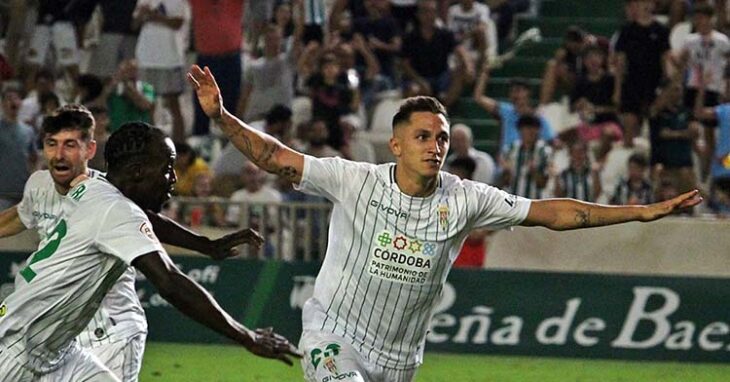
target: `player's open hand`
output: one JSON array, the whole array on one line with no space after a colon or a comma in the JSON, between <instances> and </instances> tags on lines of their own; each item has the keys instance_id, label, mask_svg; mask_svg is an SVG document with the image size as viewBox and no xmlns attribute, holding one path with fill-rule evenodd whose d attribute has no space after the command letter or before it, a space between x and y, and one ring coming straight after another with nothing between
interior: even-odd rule
<instances>
[{"instance_id":1,"label":"player's open hand","mask_svg":"<svg viewBox=\"0 0 730 382\"><path fill-rule=\"evenodd\" d=\"M254 249L258 250L264 242L263 237L255 230L250 228L246 228L224 236L215 240L211 240L209 248L206 254L216 260L221 260L237 256L239 253L237 247L243 244L248 244Z\"/></svg>"},{"instance_id":2,"label":"player's open hand","mask_svg":"<svg viewBox=\"0 0 730 382\"><path fill-rule=\"evenodd\" d=\"M682 209L694 207L695 206L702 202L703 198L700 195L697 189L687 192L668 200L652 204L647 206L647 213L642 221L652 221L663 217Z\"/></svg>"},{"instance_id":3,"label":"player's open hand","mask_svg":"<svg viewBox=\"0 0 730 382\"><path fill-rule=\"evenodd\" d=\"M220 90L213 75L207 66L202 69L197 65L193 65L187 75L187 79L191 84L196 92L201 107L208 117L212 119L216 119L222 116L223 107Z\"/></svg>"},{"instance_id":4,"label":"player's open hand","mask_svg":"<svg viewBox=\"0 0 730 382\"><path fill-rule=\"evenodd\" d=\"M280 360L290 366L294 365L290 357L298 358L302 358L301 352L283 336L274 332L271 327L258 330L251 332L251 342L245 345L248 350L257 355L262 357Z\"/></svg>"}]
</instances>

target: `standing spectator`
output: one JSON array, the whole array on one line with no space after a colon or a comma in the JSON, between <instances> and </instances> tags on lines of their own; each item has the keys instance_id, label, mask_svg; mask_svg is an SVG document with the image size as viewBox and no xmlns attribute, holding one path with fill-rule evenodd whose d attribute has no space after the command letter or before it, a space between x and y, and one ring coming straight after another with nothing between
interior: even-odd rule
<instances>
[{"instance_id":1,"label":"standing spectator","mask_svg":"<svg viewBox=\"0 0 730 382\"><path fill-rule=\"evenodd\" d=\"M97 76L104 82L108 82L118 66L123 61L135 58L135 48L137 44L138 28L133 28L133 13L137 4L137 0L93 0L85 2L92 6L98 3L102 18L101 30L98 41L91 50L91 55L87 73ZM74 12L75 6L84 2L77 1L72 3L70 12Z\"/></svg>"},{"instance_id":2,"label":"standing spectator","mask_svg":"<svg viewBox=\"0 0 730 382\"><path fill-rule=\"evenodd\" d=\"M627 176L627 164L628 160L632 155L637 154L648 156L650 151L648 141L642 137L638 137L630 130L624 131L622 141L616 142L606 156L604 161L601 165L600 178L602 188L602 192L597 202L605 204L610 202L616 187L622 178Z\"/></svg>"},{"instance_id":3,"label":"standing spectator","mask_svg":"<svg viewBox=\"0 0 730 382\"><path fill-rule=\"evenodd\" d=\"M544 72L540 94L540 104L544 105L553 101L556 93L570 94L574 87L576 80L583 72L583 50L589 44L594 42L595 38L583 30L575 25L568 27L563 37L562 45L556 50L553 58L548 61Z\"/></svg>"},{"instance_id":4,"label":"standing spectator","mask_svg":"<svg viewBox=\"0 0 730 382\"><path fill-rule=\"evenodd\" d=\"M104 84L100 78L92 74L82 74L77 77L75 91L74 103L80 104L86 106L87 108L93 105L99 105L104 102L101 97L104 90Z\"/></svg>"},{"instance_id":5,"label":"standing spectator","mask_svg":"<svg viewBox=\"0 0 730 382\"><path fill-rule=\"evenodd\" d=\"M474 63L469 59L464 47L458 44L452 32L437 25L437 2L433 0L421 0L418 4L418 13L419 27L404 36L402 51L402 61L404 76L406 80L406 95L427 95L439 98L446 107L452 104L459 98L465 79L474 76ZM449 67L449 58L451 54L455 54L462 70L451 71Z\"/></svg>"},{"instance_id":6,"label":"standing spectator","mask_svg":"<svg viewBox=\"0 0 730 382\"><path fill-rule=\"evenodd\" d=\"M472 171L468 179L492 185L494 184L496 169L495 161L490 154L479 150L473 147L473 134L471 128L467 125L458 123L451 127L451 147L452 153L446 159L446 165L450 167L452 162L461 158L468 158L475 162L475 167Z\"/></svg>"},{"instance_id":7,"label":"standing spectator","mask_svg":"<svg viewBox=\"0 0 730 382\"><path fill-rule=\"evenodd\" d=\"M175 145L177 156L174 167L177 179L175 190L176 194L182 196L192 196L195 180L199 174L210 173L210 169L205 161L199 157L195 150L191 146L184 142L176 142Z\"/></svg>"},{"instance_id":8,"label":"standing spectator","mask_svg":"<svg viewBox=\"0 0 730 382\"><path fill-rule=\"evenodd\" d=\"M526 81L517 78L511 81L509 92L509 98L510 102L499 101L484 94L490 74L488 66L485 65L477 81L473 94L475 102L491 114L500 119L501 123L500 153L506 152L519 137L518 126L518 119L523 115L529 115L534 113L534 109L532 105L530 88ZM555 137L552 129L548 122L541 116L539 116L540 126L540 139L546 142L551 142Z\"/></svg>"},{"instance_id":9,"label":"standing spectator","mask_svg":"<svg viewBox=\"0 0 730 382\"><path fill-rule=\"evenodd\" d=\"M36 126L35 122L42 113L40 99L41 94L55 92L55 78L51 70L41 69L35 73L34 85L32 89L22 101L18 115L19 121L34 128L34 129L39 130L41 126Z\"/></svg>"},{"instance_id":10,"label":"standing spectator","mask_svg":"<svg viewBox=\"0 0 730 382\"><path fill-rule=\"evenodd\" d=\"M448 10L447 25L448 29L454 33L457 43L462 44L466 47L469 57L474 63L475 67L481 67L484 63L486 58L491 57L496 57L498 48L496 29L490 18L490 11L487 5L479 3L474 0L460 0L455 4L451 5Z\"/></svg>"},{"instance_id":11,"label":"standing spectator","mask_svg":"<svg viewBox=\"0 0 730 382\"><path fill-rule=\"evenodd\" d=\"M363 36L369 48L377 58L380 68L380 77L377 81L383 81L380 87L384 90L394 88L396 83L395 62L397 54L401 51L402 41L401 31L396 20L390 13L388 0L366 0L364 3L368 13L367 17L358 18L354 20L354 32ZM358 66L362 67L365 66L364 60L361 55L358 59Z\"/></svg>"},{"instance_id":12,"label":"standing spectator","mask_svg":"<svg viewBox=\"0 0 730 382\"><path fill-rule=\"evenodd\" d=\"M614 142L622 140L622 134L617 115L617 107L620 101L621 81L606 71L605 53L599 46L589 46L584 52L585 71L580 75L570 96L572 108L581 116L581 123L577 128L578 138L588 143L596 159L602 162Z\"/></svg>"},{"instance_id":13,"label":"standing spectator","mask_svg":"<svg viewBox=\"0 0 730 382\"><path fill-rule=\"evenodd\" d=\"M638 154L633 154L628 161L628 176L620 181L616 187L613 196L611 200L611 204L616 205L640 205L652 203L653 199L653 192L652 185L647 176L648 163L645 156Z\"/></svg>"},{"instance_id":14,"label":"standing spectator","mask_svg":"<svg viewBox=\"0 0 730 382\"><path fill-rule=\"evenodd\" d=\"M79 72L79 59L78 38L76 30L65 8L72 0L38 0L38 9L36 25L31 39L29 51L26 58L28 66L28 78L29 82L25 85L27 89L33 88L31 80L35 79L35 75L38 70L46 65L49 52L52 47L54 51L54 56L59 65L63 67L72 84Z\"/></svg>"},{"instance_id":15,"label":"standing spectator","mask_svg":"<svg viewBox=\"0 0 730 382\"><path fill-rule=\"evenodd\" d=\"M308 137L304 152L309 155L320 158L329 157L341 157L344 155L328 144L328 134L329 130L324 120L316 119L311 122L307 132Z\"/></svg>"},{"instance_id":16,"label":"standing spectator","mask_svg":"<svg viewBox=\"0 0 730 382\"><path fill-rule=\"evenodd\" d=\"M541 199L548 179L549 171L549 160L551 156L551 150L547 143L539 138L541 122L538 117L529 114L520 116L517 122L520 138L512 143L502 162L502 169L503 183L512 194L533 199Z\"/></svg>"},{"instance_id":17,"label":"standing spectator","mask_svg":"<svg viewBox=\"0 0 730 382\"><path fill-rule=\"evenodd\" d=\"M114 132L123 124L130 121L140 121L148 123L152 123L153 114L155 105L155 91L151 84L138 80L138 70L136 60L127 60L121 62L117 71L112 77L111 81L106 85L102 94L102 99L106 100L108 106L110 121L110 133Z\"/></svg>"},{"instance_id":18,"label":"standing spectator","mask_svg":"<svg viewBox=\"0 0 730 382\"><path fill-rule=\"evenodd\" d=\"M266 28L264 38L264 47L263 56L253 60L244 75L244 83L237 114L242 116L243 121L250 122L262 119L269 110L278 103L290 107L294 97L294 80L296 65L301 45L298 38L294 37L294 45L286 48L282 53L282 31L280 27L274 24L269 24Z\"/></svg>"},{"instance_id":19,"label":"standing spectator","mask_svg":"<svg viewBox=\"0 0 730 382\"><path fill-rule=\"evenodd\" d=\"M172 117L172 132L171 137L176 143L185 139L185 128L179 101L179 97L184 89L183 54L176 31L182 27L184 20L184 9L182 0L139 0L134 15L134 23L141 26L136 52L137 61L144 81L152 85L157 95L162 97L163 104Z\"/></svg>"},{"instance_id":20,"label":"standing spectator","mask_svg":"<svg viewBox=\"0 0 730 382\"><path fill-rule=\"evenodd\" d=\"M3 91L1 99L2 107L2 115L0 119L0 161L3 167L0 179L0 210L4 210L18 203L22 198L25 183L35 165L36 155L34 145L35 135L30 127L19 121L18 116L21 102L20 93L17 89L8 88ZM52 160L51 166L64 167L65 163L58 163Z\"/></svg>"},{"instance_id":21,"label":"standing spectator","mask_svg":"<svg viewBox=\"0 0 730 382\"><path fill-rule=\"evenodd\" d=\"M369 163L375 163L376 159L375 150L371 142L359 135L363 128L362 123L362 119L355 114L349 114L340 118L339 124L343 134L343 146L339 147L343 157L351 160Z\"/></svg>"},{"instance_id":22,"label":"standing spectator","mask_svg":"<svg viewBox=\"0 0 730 382\"><path fill-rule=\"evenodd\" d=\"M241 51L243 35L242 28L243 8L244 0L190 0L192 14L194 42L197 55L196 64L202 67L208 67L215 76L224 80L219 84L226 108L234 111L239 101L242 76L242 70ZM209 132L209 120L205 115L199 105L197 97L193 97L195 105L195 117L193 129L193 135L200 136L207 136Z\"/></svg>"},{"instance_id":23,"label":"standing spectator","mask_svg":"<svg viewBox=\"0 0 730 382\"><path fill-rule=\"evenodd\" d=\"M554 196L561 198L566 197L591 202L595 202L601 193L601 187L598 167L591 164L588 153L588 147L586 143L582 141L576 141L570 147L570 165L558 177L555 182Z\"/></svg>"},{"instance_id":24,"label":"standing spectator","mask_svg":"<svg viewBox=\"0 0 730 382\"><path fill-rule=\"evenodd\" d=\"M498 38L500 46L508 46L512 38L514 27L513 27L515 16L519 13L527 11L530 6L530 0L486 0L486 2L490 8L492 17L495 21L497 30Z\"/></svg>"},{"instance_id":25,"label":"standing spectator","mask_svg":"<svg viewBox=\"0 0 730 382\"><path fill-rule=\"evenodd\" d=\"M628 0L626 6L627 22L617 33L614 37L613 49L614 57L612 61L617 65L617 71L625 71L625 75L621 76L624 81L622 90L621 113L622 124L625 130L633 130L638 133L642 122L647 115L649 107L656 97L656 90L661 80L667 73L666 67L670 53L669 38L669 29L653 19L652 11L654 6L653 0Z\"/></svg>"},{"instance_id":26,"label":"standing spectator","mask_svg":"<svg viewBox=\"0 0 730 382\"><path fill-rule=\"evenodd\" d=\"M684 106L682 100L682 85L678 80L665 83L650 110L650 123L651 151L650 164L652 168L652 178L656 183L666 179L679 191L694 189L697 184L693 161L693 148L698 137L701 127L697 121L693 121L691 109Z\"/></svg>"},{"instance_id":27,"label":"standing spectator","mask_svg":"<svg viewBox=\"0 0 730 382\"><path fill-rule=\"evenodd\" d=\"M714 8L708 4L697 4L693 10L693 24L696 31L687 37L681 50L676 58L680 69L686 69L684 106L689 110L693 109L699 87L704 75L706 87L703 107L713 107L719 105L721 100L727 98L726 74L728 56L730 52L730 41L726 35L714 29ZM715 134L716 122L712 119L703 121L705 128L704 138L708 153L713 152L715 144ZM707 175L711 165L711 155L703 155L702 172L703 178Z\"/></svg>"},{"instance_id":28,"label":"standing spectator","mask_svg":"<svg viewBox=\"0 0 730 382\"><path fill-rule=\"evenodd\" d=\"M407 32L416 28L419 22L417 17L418 5L418 0L390 0L392 13L394 17L398 22L401 30Z\"/></svg>"}]
</instances>

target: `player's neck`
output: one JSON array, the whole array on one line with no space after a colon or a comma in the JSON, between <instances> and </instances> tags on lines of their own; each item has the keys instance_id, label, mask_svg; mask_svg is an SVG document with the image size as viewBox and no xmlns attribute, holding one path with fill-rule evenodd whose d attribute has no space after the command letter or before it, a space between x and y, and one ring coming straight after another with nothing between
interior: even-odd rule
<instances>
[{"instance_id":1,"label":"player's neck","mask_svg":"<svg viewBox=\"0 0 730 382\"><path fill-rule=\"evenodd\" d=\"M432 194L438 186L438 175L428 178L422 177L416 174L408 173L404 166L396 166L395 173L395 181L401 192L409 196L416 197L426 197Z\"/></svg>"}]
</instances>

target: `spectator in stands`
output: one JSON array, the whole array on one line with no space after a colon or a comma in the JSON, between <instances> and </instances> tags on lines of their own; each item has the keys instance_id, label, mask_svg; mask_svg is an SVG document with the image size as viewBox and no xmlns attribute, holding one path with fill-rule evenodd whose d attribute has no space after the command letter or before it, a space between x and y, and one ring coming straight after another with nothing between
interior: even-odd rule
<instances>
[{"instance_id":1,"label":"spectator in stands","mask_svg":"<svg viewBox=\"0 0 730 382\"><path fill-rule=\"evenodd\" d=\"M196 64L202 67L207 66L217 78L226 79L218 84L221 90L225 105L230 110L235 110L239 101L242 73L241 51L243 37L242 24L244 0L217 0L213 2L206 0L189 0L191 8L194 39L194 44L197 55ZM193 97L195 106L195 116L193 130L193 135L200 136L207 136L209 132L209 120L200 108L197 97Z\"/></svg>"},{"instance_id":2,"label":"spectator in stands","mask_svg":"<svg viewBox=\"0 0 730 382\"><path fill-rule=\"evenodd\" d=\"M138 79L138 68L135 60L127 60L121 62L117 71L112 77L111 81L105 85L102 95L102 99L106 100L109 112L110 122L110 133L114 132L123 124L130 121L140 121L148 123L152 123L156 96L155 91L152 85Z\"/></svg>"},{"instance_id":3,"label":"spectator in stands","mask_svg":"<svg viewBox=\"0 0 730 382\"><path fill-rule=\"evenodd\" d=\"M376 56L379 66L379 71L375 87L377 91L396 88L396 81L395 62L397 54L401 51L402 41L402 33L395 18L390 13L390 6L387 0L365 0L364 4L367 10L367 17L355 18L353 27L354 33L362 36L368 48ZM361 53L357 59L357 65L360 73L364 73L364 68L367 67L366 59Z\"/></svg>"},{"instance_id":4,"label":"spectator in stands","mask_svg":"<svg viewBox=\"0 0 730 382\"><path fill-rule=\"evenodd\" d=\"M725 178L721 178L714 181L712 191L708 203L711 211L722 218L730 218L730 176Z\"/></svg>"},{"instance_id":5,"label":"spectator in stands","mask_svg":"<svg viewBox=\"0 0 730 382\"><path fill-rule=\"evenodd\" d=\"M358 111L361 104L369 108L371 107L375 99L376 94L381 91L386 89L389 85L387 81L383 81L380 75L380 66L377 58L362 35L356 32L353 36L350 42L337 44L335 50L342 68L342 76L348 80L346 82L358 98L357 105ZM362 62L358 62L357 59L362 59Z\"/></svg>"},{"instance_id":6,"label":"spectator in stands","mask_svg":"<svg viewBox=\"0 0 730 382\"><path fill-rule=\"evenodd\" d=\"M31 90L22 101L18 115L19 121L36 129L40 129L40 126L35 126L35 122L42 114L42 110L40 100L41 95L46 93L55 92L55 78L51 70L41 69L35 73L34 85Z\"/></svg>"},{"instance_id":7,"label":"spectator in stands","mask_svg":"<svg viewBox=\"0 0 730 382\"><path fill-rule=\"evenodd\" d=\"M300 40L297 36L293 40L293 46L285 47L282 53L282 29L274 24L269 24L265 30L263 55L250 63L244 75L244 83L237 114L242 116L243 121L250 122L262 119L265 115L274 105L279 104L291 107L294 96L294 87L296 64L301 48ZM298 26L296 36L301 34L301 26Z\"/></svg>"},{"instance_id":8,"label":"spectator in stands","mask_svg":"<svg viewBox=\"0 0 730 382\"><path fill-rule=\"evenodd\" d=\"M96 142L96 147L97 153L102 155L96 155L90 159L88 165L89 167L100 171L105 172L107 168L104 156L103 154L109 137L109 127L110 121L107 107L104 105L91 105L88 109L93 115L95 123L94 134L93 138Z\"/></svg>"},{"instance_id":9,"label":"spectator in stands","mask_svg":"<svg viewBox=\"0 0 730 382\"><path fill-rule=\"evenodd\" d=\"M504 155L501 165L502 169L502 184L513 194L533 199L539 199L543 197L543 192L547 183L550 166L551 150L547 143L540 138L541 120L533 114L527 114L519 117L517 125L521 139L514 141Z\"/></svg>"},{"instance_id":10,"label":"spectator in stands","mask_svg":"<svg viewBox=\"0 0 730 382\"><path fill-rule=\"evenodd\" d=\"M622 140L622 134L617 115L621 89L621 80L616 78L606 70L605 50L595 45L584 48L583 57L585 70L579 75L570 97L572 109L578 113L582 122L577 127L577 134L579 139L588 143L596 159L602 162L614 142Z\"/></svg>"},{"instance_id":11,"label":"spectator in stands","mask_svg":"<svg viewBox=\"0 0 730 382\"><path fill-rule=\"evenodd\" d=\"M418 95L428 95L436 97L447 107L453 104L459 97L464 83L467 78L473 78L475 72L474 63L469 59L465 47L458 44L452 32L437 25L437 2L433 0L421 0L418 4L418 13L419 27L404 36L402 50L402 65L405 82L404 87L407 96ZM449 67L449 58L453 53L456 57L458 69L452 71Z\"/></svg>"},{"instance_id":12,"label":"spectator in stands","mask_svg":"<svg viewBox=\"0 0 730 382\"><path fill-rule=\"evenodd\" d=\"M175 146L177 154L177 158L174 166L177 179L175 187L175 194L182 196L192 196L193 192L194 183L197 176L202 173L210 173L210 169L205 161L199 157L197 153L191 146L184 142L176 142Z\"/></svg>"},{"instance_id":13,"label":"spectator in stands","mask_svg":"<svg viewBox=\"0 0 730 382\"><path fill-rule=\"evenodd\" d=\"M484 65L474 88L474 98L477 104L496 117L500 119L502 130L500 142L500 153L506 152L519 137L518 126L518 119L524 115L531 115L535 112L531 102L531 89L525 80L517 78L512 80L509 91L509 96L510 102L499 101L484 94L490 74L488 66ZM552 129L548 122L542 116L538 116L540 123L540 128L539 132L541 141L552 142L555 137Z\"/></svg>"},{"instance_id":14,"label":"spectator in stands","mask_svg":"<svg viewBox=\"0 0 730 382\"><path fill-rule=\"evenodd\" d=\"M656 90L661 80L669 71L667 67L670 55L669 34L667 27L654 20L652 13L654 4L653 0L628 0L626 6L627 23L623 25L614 37L613 54L612 62L616 65L617 72L625 72L624 76L619 76L623 81L621 107L621 119L624 130L633 130L638 133L641 124L648 114L648 109L656 97Z\"/></svg>"},{"instance_id":15,"label":"spectator in stands","mask_svg":"<svg viewBox=\"0 0 730 382\"><path fill-rule=\"evenodd\" d=\"M190 227L204 226L215 227L223 227L227 226L225 219L225 210L221 204L217 203L210 199L213 195L212 190L212 184L213 178L211 172L201 172L194 176L192 190L189 196L200 199L198 202L188 201L181 203L176 217Z\"/></svg>"},{"instance_id":16,"label":"spectator in stands","mask_svg":"<svg viewBox=\"0 0 730 382\"><path fill-rule=\"evenodd\" d=\"M91 7L98 4L102 15L101 31L96 44L91 50L91 55L87 73L96 76L103 82L108 82L121 62L135 57L135 51L139 29L132 27L133 14L137 1L123 0L93 0L84 2ZM76 6L81 2L72 2L71 13Z\"/></svg>"},{"instance_id":17,"label":"spectator in stands","mask_svg":"<svg viewBox=\"0 0 730 382\"><path fill-rule=\"evenodd\" d=\"M95 105L100 105L104 103L102 96L104 89L104 84L100 78L92 74L82 74L77 77L75 91L75 103L81 104L88 107Z\"/></svg>"},{"instance_id":18,"label":"spectator in stands","mask_svg":"<svg viewBox=\"0 0 730 382\"><path fill-rule=\"evenodd\" d=\"M527 11L530 8L531 0L485 0L490 9L491 16L495 21L500 46L508 46L512 38L514 27L514 20L517 14Z\"/></svg>"},{"instance_id":19,"label":"spectator in stands","mask_svg":"<svg viewBox=\"0 0 730 382\"><path fill-rule=\"evenodd\" d=\"M343 144L339 150L343 157L351 160L369 163L375 163L376 158L375 154L375 150L372 144L368 140L363 138L360 134L363 128L361 118L354 114L349 114L340 118L339 124L343 134Z\"/></svg>"},{"instance_id":20,"label":"spectator in stands","mask_svg":"<svg viewBox=\"0 0 730 382\"><path fill-rule=\"evenodd\" d=\"M479 269L483 268L485 262L487 249L487 236L492 232L487 229L476 229L471 231L464 242L457 258L453 266L457 268L468 268ZM458 157L447 163L447 171L457 176L461 179L472 180L477 164L472 158L468 156Z\"/></svg>"},{"instance_id":21,"label":"spectator in stands","mask_svg":"<svg viewBox=\"0 0 730 382\"><path fill-rule=\"evenodd\" d=\"M74 81L79 72L79 53L78 44L79 40L74 26L69 15L65 9L72 0L38 0L37 17L26 60L28 67L26 90L34 87L31 81L35 79L36 72L46 64L46 60L52 48L54 52L52 55L58 64L63 67L70 80Z\"/></svg>"},{"instance_id":22,"label":"spectator in stands","mask_svg":"<svg viewBox=\"0 0 730 382\"><path fill-rule=\"evenodd\" d=\"M630 130L623 131L623 137L622 141L614 143L601 165L600 176L602 188L602 193L597 202L602 203L609 203L618 184L622 178L627 176L627 165L628 160L632 155L637 154L648 157L649 153L649 142L645 139L641 137L637 137L634 132Z\"/></svg>"},{"instance_id":23,"label":"spectator in stands","mask_svg":"<svg viewBox=\"0 0 730 382\"><path fill-rule=\"evenodd\" d=\"M570 166L560 174L555 181L555 188L553 196L561 198L566 197L591 202L595 202L601 193L601 186L598 165L592 165L588 153L588 144L579 140L570 145Z\"/></svg>"},{"instance_id":24,"label":"spectator in stands","mask_svg":"<svg viewBox=\"0 0 730 382\"><path fill-rule=\"evenodd\" d=\"M576 81L583 73L584 68L583 64L584 50L589 44L594 44L596 39L578 26L572 25L565 32L563 38L562 46L556 50L554 57L548 61L544 72L540 94L540 104L544 105L554 101L556 93L569 94L572 92Z\"/></svg>"},{"instance_id":25,"label":"spectator in stands","mask_svg":"<svg viewBox=\"0 0 730 382\"><path fill-rule=\"evenodd\" d=\"M471 0L460 0L448 8L447 27L454 35L457 43L464 45L475 68L480 68L484 63L486 58L492 57L496 57L498 48L496 28L490 17L490 11L487 5Z\"/></svg>"},{"instance_id":26,"label":"spectator in stands","mask_svg":"<svg viewBox=\"0 0 730 382\"><path fill-rule=\"evenodd\" d=\"M33 127L35 131L40 131L43 121L45 117L50 115L57 109L62 106L59 97L53 92L41 93L39 97L39 102L41 106L41 112L40 114L33 123L31 127Z\"/></svg>"},{"instance_id":27,"label":"spectator in stands","mask_svg":"<svg viewBox=\"0 0 730 382\"><path fill-rule=\"evenodd\" d=\"M704 101L704 106L709 107L717 106L723 99L727 98L726 76L728 55L730 55L730 39L724 34L714 29L714 7L708 4L698 4L693 9L693 22L695 33L690 34L686 39L679 54L674 59L683 73L686 69L684 106L690 111L694 106L700 82L704 75L706 85ZM704 137L708 154L714 150L716 125L715 119L702 121L705 127ZM707 175L712 161L710 155L703 155L703 178Z\"/></svg>"},{"instance_id":28,"label":"spectator in stands","mask_svg":"<svg viewBox=\"0 0 730 382\"><path fill-rule=\"evenodd\" d=\"M659 95L650 109L650 134L651 152L650 163L652 167L652 178L656 183L667 178L678 191L695 189L697 184L696 176L694 171L693 152L701 127L697 121L692 121L692 110L684 106L682 100L682 84L678 80L666 82L661 88Z\"/></svg>"},{"instance_id":29,"label":"spectator in stands","mask_svg":"<svg viewBox=\"0 0 730 382\"><path fill-rule=\"evenodd\" d=\"M638 205L649 204L653 202L653 190L652 185L647 175L648 162L645 156L638 154L633 154L628 161L628 176L620 181L615 189L611 200L611 204L616 205Z\"/></svg>"},{"instance_id":30,"label":"spectator in stands","mask_svg":"<svg viewBox=\"0 0 730 382\"><path fill-rule=\"evenodd\" d=\"M289 49L292 45L294 43L293 38L295 26L295 20L293 12L293 4L287 1L280 1L274 7L270 23L276 25L281 31L283 39L282 49Z\"/></svg>"},{"instance_id":31,"label":"spectator in stands","mask_svg":"<svg viewBox=\"0 0 730 382\"><path fill-rule=\"evenodd\" d=\"M341 153L328 144L328 138L329 130L325 121L321 119L313 119L310 123L307 129L307 143L304 150L306 154L321 158L324 157L343 157L342 153Z\"/></svg>"},{"instance_id":32,"label":"spectator in stands","mask_svg":"<svg viewBox=\"0 0 730 382\"><path fill-rule=\"evenodd\" d=\"M37 156L35 149L35 135L32 129L18 119L21 102L20 91L13 88L7 88L2 91L1 99L2 113L0 117L0 163L2 163L2 176L0 176L0 210L4 210L13 206L21 200L25 183L34 169ZM51 165L63 166L63 163L56 163L52 160Z\"/></svg>"},{"instance_id":33,"label":"spectator in stands","mask_svg":"<svg viewBox=\"0 0 730 382\"><path fill-rule=\"evenodd\" d=\"M171 137L176 143L185 139L185 128L179 98L185 87L183 67L184 63L183 52L176 32L183 26L185 12L183 0L138 0L133 19L135 26L141 26L136 51L136 56L142 80L152 85L157 95L162 98L163 105L170 114L172 121L172 132Z\"/></svg>"},{"instance_id":34,"label":"spectator in stands","mask_svg":"<svg viewBox=\"0 0 730 382\"><path fill-rule=\"evenodd\" d=\"M471 171L468 179L492 185L495 185L496 167L495 162L491 155L485 152L476 149L473 145L473 134L471 128L465 124L457 123L451 127L451 147L452 152L446 159L446 165L449 166L452 162L462 158L468 158L475 162L475 168Z\"/></svg>"},{"instance_id":35,"label":"spectator in stands","mask_svg":"<svg viewBox=\"0 0 730 382\"><path fill-rule=\"evenodd\" d=\"M329 144L336 149L342 145L342 135L338 123L341 116L357 111L359 106L359 97L356 89L350 87L346 77L342 76L343 72L340 60L334 53L329 52L322 55L320 62L320 70L306 80L308 94L312 101L312 108L313 118L321 119L325 121L329 130Z\"/></svg>"}]
</instances>

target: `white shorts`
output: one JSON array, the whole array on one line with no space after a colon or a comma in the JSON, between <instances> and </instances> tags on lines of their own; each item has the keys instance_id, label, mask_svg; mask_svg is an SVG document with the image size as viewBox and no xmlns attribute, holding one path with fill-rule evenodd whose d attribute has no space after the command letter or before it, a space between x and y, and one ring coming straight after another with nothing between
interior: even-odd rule
<instances>
[{"instance_id":1,"label":"white shorts","mask_svg":"<svg viewBox=\"0 0 730 382\"><path fill-rule=\"evenodd\" d=\"M104 344L91 348L87 348L90 353L97 357L99 361L107 367L123 382L137 382L141 368L145 345L146 333L140 333L129 338L125 341L118 341L111 343Z\"/></svg>"},{"instance_id":2,"label":"white shorts","mask_svg":"<svg viewBox=\"0 0 730 382\"><path fill-rule=\"evenodd\" d=\"M95 357L86 350L76 345L64 356L63 363L60 367L48 373L40 375L34 372L29 368L17 361L17 357L11 354L7 351L0 353L0 382L117 382L121 381Z\"/></svg>"},{"instance_id":3,"label":"white shorts","mask_svg":"<svg viewBox=\"0 0 730 382\"><path fill-rule=\"evenodd\" d=\"M413 380L417 369L398 370L382 367L370 362L346 340L339 336L326 332L303 331L298 348L305 354L301 361L306 382L338 382L342 381L353 382L409 382Z\"/></svg>"},{"instance_id":4,"label":"white shorts","mask_svg":"<svg viewBox=\"0 0 730 382\"><path fill-rule=\"evenodd\" d=\"M41 65L45 64L48 52L52 44L57 62L63 66L69 66L78 65L79 61L79 53L77 45L76 31L70 22L56 22L50 26L46 25L36 25L30 44L30 49L27 56L27 61L32 64Z\"/></svg>"}]
</instances>

